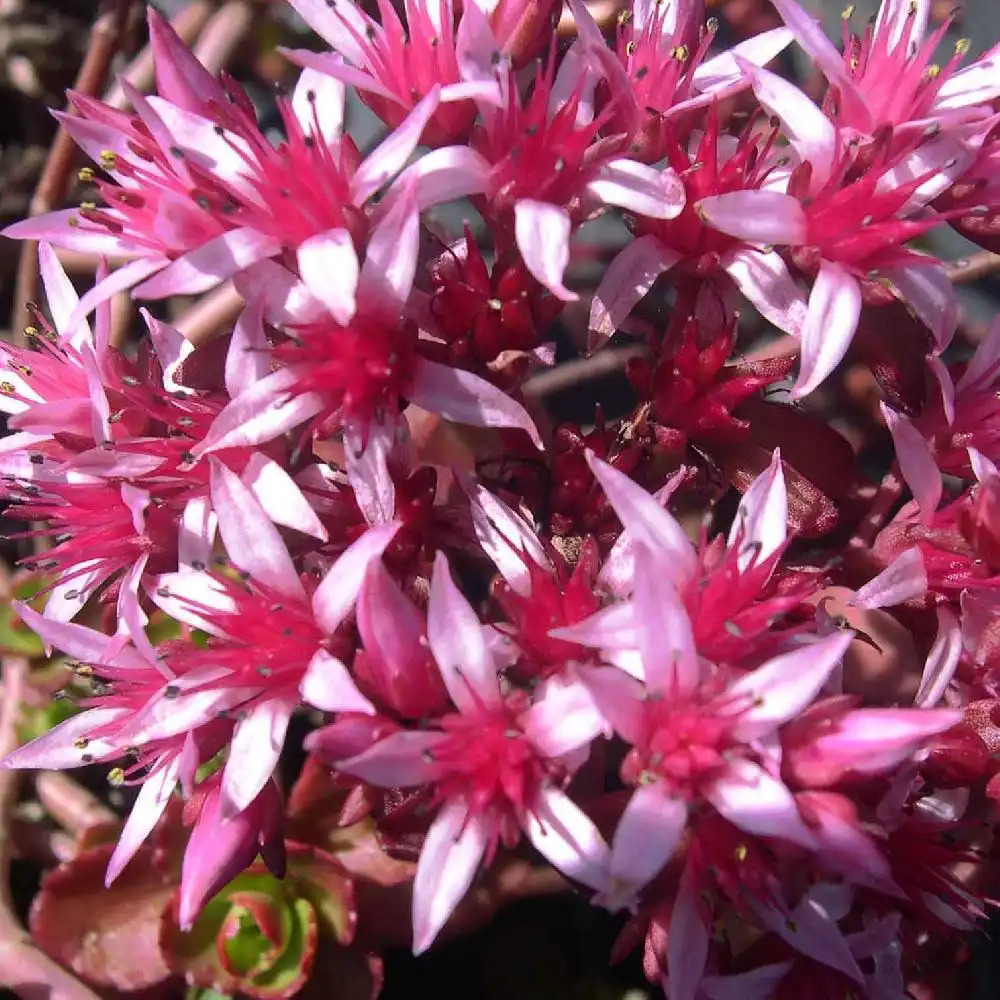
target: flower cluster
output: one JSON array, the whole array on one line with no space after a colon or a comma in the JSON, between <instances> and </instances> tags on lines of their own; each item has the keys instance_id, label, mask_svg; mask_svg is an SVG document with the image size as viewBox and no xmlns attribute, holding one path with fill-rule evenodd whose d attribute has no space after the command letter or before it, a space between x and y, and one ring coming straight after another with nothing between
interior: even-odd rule
<instances>
[{"instance_id":1,"label":"flower cluster","mask_svg":"<svg viewBox=\"0 0 1000 1000\"><path fill-rule=\"evenodd\" d=\"M930 0L884 0L878 18L856 35L845 13L843 54L794 0L772 0L785 25L720 51L701 0L634 0L608 39L580 0L567 0L577 38L561 48L553 28L564 5L532 0L379 0L377 20L351 0L289 0L329 50L285 52L301 70L292 94L277 98L284 138L272 143L238 82L208 73L155 10L148 14L157 93L126 88L128 112L76 93L60 123L96 164L83 172L99 201L18 222L5 235L36 240L46 296L21 347L0 347L0 404L12 433L0 441L0 494L27 537L44 541L28 564L48 579L43 606L17 605L25 624L70 658L88 693L74 716L3 759L3 767L64 768L99 762L139 793L106 872L116 880L179 795L190 827L176 913L182 930L258 855L279 878L286 865L280 768L292 718L304 706L325 718L305 739L306 751L359 791L357 813L386 824L420 846L413 891L412 948L427 950L497 852L528 844L596 905L629 913L619 950L646 938L646 971L673 999L901 996L930 933L974 929L985 904L955 873L978 849L968 833L1000 793L994 762L1000 704L1000 322L968 361L941 360L958 326L958 303L942 262L912 244L927 231L1000 212L989 164L995 154L1000 52L930 64L947 24L925 38ZM865 541L860 467L848 441L798 402L828 382L853 346L865 358L896 357L893 303L908 310L925 389L918 400L888 393L883 408L897 462L886 483L914 497ZM626 226L585 308L589 349L632 335L627 412L552 427L524 383L554 361L558 325L585 291L574 264L588 255L588 226L619 210ZM225 342L194 346L150 304L135 352L112 338L110 299L126 289L141 302L206 291L230 279L245 303ZM907 630L902 676L876 692L857 667L879 621ZM798 343L796 354L738 355L741 300ZM819 104L766 66L794 40L827 82ZM60 248L127 260L79 297L58 262ZM349 88L385 125L385 138L364 155L344 128ZM465 230L444 234L433 208L466 198ZM147 629L155 608L183 625L179 637L156 643Z\"/></svg>"}]
</instances>

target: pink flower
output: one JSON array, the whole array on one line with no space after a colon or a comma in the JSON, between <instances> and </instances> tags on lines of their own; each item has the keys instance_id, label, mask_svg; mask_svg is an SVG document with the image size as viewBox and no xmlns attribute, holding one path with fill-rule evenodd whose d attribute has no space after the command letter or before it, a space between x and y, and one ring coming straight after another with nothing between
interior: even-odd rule
<instances>
[{"instance_id":1,"label":"pink flower","mask_svg":"<svg viewBox=\"0 0 1000 1000\"><path fill-rule=\"evenodd\" d=\"M845 136L797 89L767 71L749 68L756 94L763 107L779 116L801 162L789 175L787 191L740 191L703 198L696 208L710 225L734 237L762 245L787 247L789 258L802 273L815 276L801 330L802 362L793 395L801 397L815 389L842 359L853 339L865 296L874 294L868 283L874 274L886 278L894 294L908 305L932 332L939 352L948 344L958 320L954 292L937 260L907 248L904 244L941 222L941 217L922 213L923 208L957 178L984 139L986 128L978 124L929 136L897 155L890 155L884 143L864 152L846 142Z\"/></svg>"},{"instance_id":2,"label":"pink flower","mask_svg":"<svg viewBox=\"0 0 1000 1000\"><path fill-rule=\"evenodd\" d=\"M596 108L608 114L602 130L608 135L624 133L630 137L629 154L641 162L656 163L677 142L670 121L685 113L709 106L746 88L751 82L739 66L739 58L761 67L776 57L793 39L789 29L780 28L758 34L711 58L706 57L715 38L718 23L713 18L706 26L703 0L677 0L667 4L636 0L619 15L613 51L609 50L586 5L579 0L569 0L580 35L581 56L601 82L595 92Z\"/></svg>"},{"instance_id":3,"label":"pink flower","mask_svg":"<svg viewBox=\"0 0 1000 1000\"><path fill-rule=\"evenodd\" d=\"M391 443L396 431L397 415L404 399L451 420L485 426L522 428L540 448L538 433L523 406L477 375L424 359L419 352L418 329L404 312L416 272L420 222L411 191L390 208L370 236L363 266L358 270L351 241L344 232L316 238L299 249L299 265L309 302L297 308L310 320L285 322L293 337L271 348L271 355L283 365L268 374L267 343L261 324L262 308L245 313L251 347L258 352L259 376L218 415L206 438L191 450L196 458L225 448L257 446L304 424L309 435L326 435L343 428L350 450L359 455L377 439ZM230 356L236 364L247 345L233 343ZM328 265L335 257L341 266L331 272Z\"/></svg>"},{"instance_id":4,"label":"pink flower","mask_svg":"<svg viewBox=\"0 0 1000 1000\"><path fill-rule=\"evenodd\" d=\"M469 887L484 857L488 865L499 842L513 847L523 831L537 850L566 875L594 889L606 889L607 848L591 821L558 786L569 776L564 757L587 745L596 734L589 713L580 716L570 711L580 694L571 685L549 684L532 704L522 692L504 696L480 621L452 581L444 555L437 555L428 607L427 640L455 710L437 719L435 728L399 731L383 736L354 756L330 760L329 744L323 756L339 771L380 787L429 787L439 808L424 842L414 884L413 920L415 953L426 951ZM329 710L350 710L357 698L347 693L342 704L325 704ZM313 740L316 750L325 743L322 730Z\"/></svg>"},{"instance_id":5,"label":"pink flower","mask_svg":"<svg viewBox=\"0 0 1000 1000\"><path fill-rule=\"evenodd\" d=\"M965 38L956 43L953 56L943 67L931 61L952 25L952 17L945 18L929 37L924 38L931 6L930 0L883 0L876 20L868 23L862 37L850 33L849 18L853 8L848 7L843 20L844 50L841 54L813 18L794 0L774 0L774 4L797 40L826 77L831 87L824 105L839 126L870 138L888 125L903 142L933 123L948 127L964 121L990 116L990 102L1000 96L1000 49L995 47L968 67L960 68L970 42Z\"/></svg>"},{"instance_id":6,"label":"pink flower","mask_svg":"<svg viewBox=\"0 0 1000 1000\"><path fill-rule=\"evenodd\" d=\"M297 63L328 74L357 89L363 101L392 128L397 127L416 103L435 88L440 88L440 103L426 124L422 141L434 147L467 139L477 113L476 102L500 103L500 92L496 75L499 51L484 14L474 2L464 4L456 32L453 0L405 0L405 26L391 3L379 0L379 20L374 20L353 0L328 4L321 0L290 0L293 7L311 27L333 47L335 55L318 54L302 49L286 53Z\"/></svg>"}]
</instances>

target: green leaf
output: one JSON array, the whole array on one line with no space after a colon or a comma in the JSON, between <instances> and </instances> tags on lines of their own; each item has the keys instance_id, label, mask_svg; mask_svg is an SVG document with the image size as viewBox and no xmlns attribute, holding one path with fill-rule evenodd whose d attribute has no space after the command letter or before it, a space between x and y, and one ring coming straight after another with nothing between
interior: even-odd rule
<instances>
[{"instance_id":1,"label":"green leaf","mask_svg":"<svg viewBox=\"0 0 1000 1000\"><path fill-rule=\"evenodd\" d=\"M210 987L190 986L185 993L185 1000L232 1000L232 995L218 991Z\"/></svg>"},{"instance_id":2,"label":"green leaf","mask_svg":"<svg viewBox=\"0 0 1000 1000\"><path fill-rule=\"evenodd\" d=\"M44 657L44 643L28 626L23 623L10 604L6 603L0 605L0 652L10 655L24 656L31 659Z\"/></svg>"},{"instance_id":3,"label":"green leaf","mask_svg":"<svg viewBox=\"0 0 1000 1000\"><path fill-rule=\"evenodd\" d=\"M65 698L52 700L43 706L34 708L22 707L20 718L17 728L17 734L20 742L27 742L40 736L54 727L77 713L79 709L72 700Z\"/></svg>"},{"instance_id":4,"label":"green leaf","mask_svg":"<svg viewBox=\"0 0 1000 1000\"><path fill-rule=\"evenodd\" d=\"M317 932L317 919L315 911L306 899L296 899L287 910L290 918L289 934L285 949L276 959L269 969L255 976L251 985L244 985L243 990L251 995L261 999L291 997L304 985L311 971L316 948Z\"/></svg>"},{"instance_id":5,"label":"green leaf","mask_svg":"<svg viewBox=\"0 0 1000 1000\"><path fill-rule=\"evenodd\" d=\"M335 857L317 848L297 844L288 846L288 878L294 881L296 894L308 900L316 910L323 932L342 945L349 944L353 940L357 917L353 882Z\"/></svg>"}]
</instances>

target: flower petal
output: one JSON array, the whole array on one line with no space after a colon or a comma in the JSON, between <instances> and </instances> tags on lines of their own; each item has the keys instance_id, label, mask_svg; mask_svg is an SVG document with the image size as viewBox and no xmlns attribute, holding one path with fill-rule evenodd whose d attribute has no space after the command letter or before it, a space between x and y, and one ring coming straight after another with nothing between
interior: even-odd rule
<instances>
[{"instance_id":1,"label":"flower petal","mask_svg":"<svg viewBox=\"0 0 1000 1000\"><path fill-rule=\"evenodd\" d=\"M798 200L791 196L777 191L757 190L746 190L726 193L703 198L694 206L697 212L708 225L738 239L765 245L784 245L797 246L803 244L807 238L808 225L807 218Z\"/></svg>"},{"instance_id":2,"label":"flower petal","mask_svg":"<svg viewBox=\"0 0 1000 1000\"><path fill-rule=\"evenodd\" d=\"M935 640L927 656L919 687L914 699L914 705L923 708L933 707L941 701L954 676L963 651L962 631L955 616L947 607L939 606L937 610L938 629Z\"/></svg>"},{"instance_id":3,"label":"flower petal","mask_svg":"<svg viewBox=\"0 0 1000 1000\"><path fill-rule=\"evenodd\" d=\"M747 247L729 251L723 258L723 266L741 292L767 320L785 332L799 337L807 312L807 302L780 254L776 252L766 252Z\"/></svg>"},{"instance_id":4,"label":"flower petal","mask_svg":"<svg viewBox=\"0 0 1000 1000\"><path fill-rule=\"evenodd\" d=\"M880 405L882 414L890 431L902 474L919 506L924 523L929 523L940 503L943 490L942 477L929 445L923 435L907 417L898 413L883 402Z\"/></svg>"},{"instance_id":5,"label":"flower petal","mask_svg":"<svg viewBox=\"0 0 1000 1000\"><path fill-rule=\"evenodd\" d=\"M802 350L799 376L792 391L793 398L802 398L818 387L842 360L848 349L856 331L862 307L861 289L857 279L839 264L822 261L810 295L808 308L801 332Z\"/></svg>"},{"instance_id":6,"label":"flower petal","mask_svg":"<svg viewBox=\"0 0 1000 1000\"><path fill-rule=\"evenodd\" d=\"M850 603L854 606L868 610L896 605L914 598L922 597L927 591L928 581L922 553L914 546L904 550L880 573L859 589Z\"/></svg>"},{"instance_id":7,"label":"flower petal","mask_svg":"<svg viewBox=\"0 0 1000 1000\"><path fill-rule=\"evenodd\" d=\"M265 514L275 523L312 536L324 542L328 540L328 532L296 483L281 465L261 452L253 452L241 475L240 479L257 500Z\"/></svg>"},{"instance_id":8,"label":"flower petal","mask_svg":"<svg viewBox=\"0 0 1000 1000\"><path fill-rule=\"evenodd\" d=\"M500 389L473 373L419 358L407 391L408 398L418 406L454 422L494 428L504 427L521 429L527 433L537 448L544 448L539 433L524 407Z\"/></svg>"},{"instance_id":9,"label":"flower petal","mask_svg":"<svg viewBox=\"0 0 1000 1000\"><path fill-rule=\"evenodd\" d=\"M527 199L520 199L514 205L516 242L528 271L544 286L563 301L576 301L580 296L565 287L563 280L570 255L569 243L572 229L570 215L561 207L550 203Z\"/></svg>"},{"instance_id":10,"label":"flower petal","mask_svg":"<svg viewBox=\"0 0 1000 1000\"><path fill-rule=\"evenodd\" d=\"M960 307L955 289L941 265L929 264L918 266L911 265L880 269L880 274L890 282L899 299L931 332L938 352L943 351L950 343L958 326Z\"/></svg>"},{"instance_id":11,"label":"flower petal","mask_svg":"<svg viewBox=\"0 0 1000 1000\"><path fill-rule=\"evenodd\" d=\"M386 736L358 755L336 763L336 769L345 774L350 774L378 787L386 788L401 787L417 787L434 781L440 776L440 767L433 759L433 749L447 736L437 731L403 730Z\"/></svg>"},{"instance_id":12,"label":"flower petal","mask_svg":"<svg viewBox=\"0 0 1000 1000\"><path fill-rule=\"evenodd\" d=\"M728 538L728 547L732 548L739 540L742 546L738 560L739 569L744 573L750 564L764 562L785 543L787 532L787 495L779 450L775 449L769 467L751 483L740 504Z\"/></svg>"},{"instance_id":13,"label":"flower petal","mask_svg":"<svg viewBox=\"0 0 1000 1000\"><path fill-rule=\"evenodd\" d=\"M371 715L377 714L374 706L357 688L346 666L338 659L323 649L318 649L311 659L300 684L300 694L305 702L324 711L333 712L350 712Z\"/></svg>"},{"instance_id":14,"label":"flower petal","mask_svg":"<svg viewBox=\"0 0 1000 1000\"><path fill-rule=\"evenodd\" d=\"M385 317L388 322L397 322L412 290L419 251L419 218L415 186L406 187L369 236L365 260L360 276L359 297L365 303L365 312Z\"/></svg>"},{"instance_id":15,"label":"flower petal","mask_svg":"<svg viewBox=\"0 0 1000 1000\"><path fill-rule=\"evenodd\" d=\"M603 204L624 209L637 215L655 219L669 220L677 217L684 208L686 196L683 183L671 168L661 170L626 158L619 158L601 166L586 187L587 192Z\"/></svg>"},{"instance_id":16,"label":"flower petal","mask_svg":"<svg viewBox=\"0 0 1000 1000\"><path fill-rule=\"evenodd\" d=\"M608 890L610 850L593 821L563 792L553 787L543 787L525 819L525 832L535 849L559 871L575 881L602 892Z\"/></svg>"},{"instance_id":17,"label":"flower petal","mask_svg":"<svg viewBox=\"0 0 1000 1000\"><path fill-rule=\"evenodd\" d=\"M440 550L435 557L427 614L427 637L449 696L460 711L474 713L481 705L497 709L502 703L496 669L479 620L475 613L452 579L446 556Z\"/></svg>"},{"instance_id":18,"label":"flower petal","mask_svg":"<svg viewBox=\"0 0 1000 1000\"><path fill-rule=\"evenodd\" d=\"M463 800L452 800L442 807L427 833L420 856L413 886L413 953L419 954L427 950L470 887L485 853L491 830L487 817L481 813L471 813Z\"/></svg>"},{"instance_id":19,"label":"flower petal","mask_svg":"<svg viewBox=\"0 0 1000 1000\"><path fill-rule=\"evenodd\" d=\"M218 518L218 528L230 559L235 565L266 586L297 601L305 601L305 592L291 557L279 533L254 496L235 473L214 457L210 457L210 484L212 503Z\"/></svg>"},{"instance_id":20,"label":"flower petal","mask_svg":"<svg viewBox=\"0 0 1000 1000\"><path fill-rule=\"evenodd\" d=\"M596 703L589 687L579 679L556 675L543 682L540 693L523 719L524 732L528 739L547 757L559 758L588 745L607 729L605 720Z\"/></svg>"},{"instance_id":21,"label":"flower petal","mask_svg":"<svg viewBox=\"0 0 1000 1000\"><path fill-rule=\"evenodd\" d=\"M341 325L347 325L355 315L360 270L352 238L346 229L334 229L311 237L300 244L297 253L297 265L303 281L311 294L324 304L336 322Z\"/></svg>"},{"instance_id":22,"label":"flower petal","mask_svg":"<svg viewBox=\"0 0 1000 1000\"><path fill-rule=\"evenodd\" d=\"M812 702L854 639L853 632L843 631L776 657L730 685L723 696L723 700L735 699L737 704L744 700L750 702L750 708L741 714L732 729L733 735L739 740L748 742L762 737L797 715Z\"/></svg>"}]
</instances>

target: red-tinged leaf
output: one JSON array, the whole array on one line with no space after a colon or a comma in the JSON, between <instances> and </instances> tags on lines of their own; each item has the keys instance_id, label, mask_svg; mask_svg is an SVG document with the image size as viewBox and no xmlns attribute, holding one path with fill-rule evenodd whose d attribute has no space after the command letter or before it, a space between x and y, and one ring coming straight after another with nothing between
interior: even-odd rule
<instances>
[{"instance_id":1,"label":"red-tinged leaf","mask_svg":"<svg viewBox=\"0 0 1000 1000\"><path fill-rule=\"evenodd\" d=\"M91 984L129 991L145 989L166 979L172 974L159 944L160 923L176 887L153 866L154 849L144 846L110 888L104 888L105 873L114 845L105 845L85 852L46 875L30 912L30 930L39 947Z\"/></svg>"},{"instance_id":2,"label":"red-tinged leaf","mask_svg":"<svg viewBox=\"0 0 1000 1000\"><path fill-rule=\"evenodd\" d=\"M783 460L782 465L788 500L788 524L792 532L805 538L820 537L833 529L839 518L838 506L812 482ZM770 463L773 451L747 443L724 450L715 450L714 456L724 474L733 486L741 492L745 492L756 477L764 472Z\"/></svg>"},{"instance_id":3,"label":"red-tinged leaf","mask_svg":"<svg viewBox=\"0 0 1000 1000\"><path fill-rule=\"evenodd\" d=\"M308 900L315 910L320 921L321 931L331 939L342 945L350 944L354 937L357 920L357 915L353 882L343 867L333 855L308 845L288 844L288 879L293 885L295 894Z\"/></svg>"},{"instance_id":4,"label":"red-tinged leaf","mask_svg":"<svg viewBox=\"0 0 1000 1000\"><path fill-rule=\"evenodd\" d=\"M918 413L926 402L927 388L925 359L931 349L932 343L931 334L922 323L909 314L901 303L894 300L890 305L863 310L854 342L855 348L869 366L889 405L911 415Z\"/></svg>"},{"instance_id":5,"label":"red-tinged leaf","mask_svg":"<svg viewBox=\"0 0 1000 1000\"><path fill-rule=\"evenodd\" d=\"M995 253L1000 253L1000 212L991 212L983 215L971 214L951 221L951 226L968 239L983 249Z\"/></svg>"}]
</instances>

